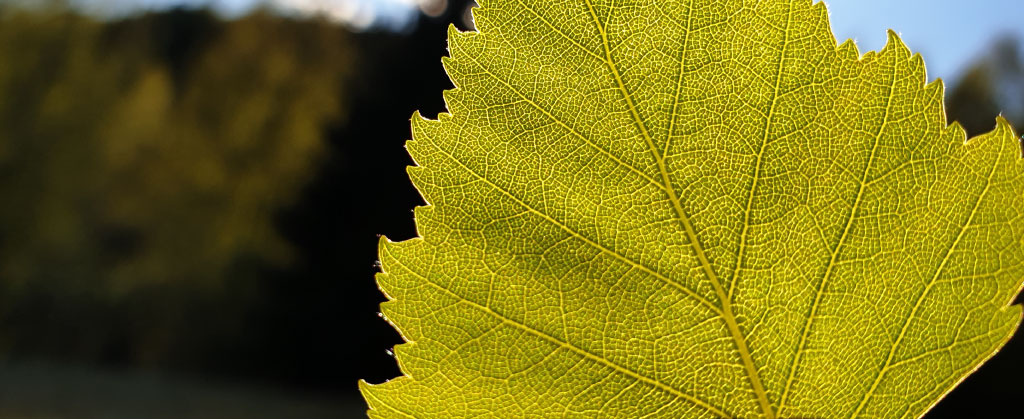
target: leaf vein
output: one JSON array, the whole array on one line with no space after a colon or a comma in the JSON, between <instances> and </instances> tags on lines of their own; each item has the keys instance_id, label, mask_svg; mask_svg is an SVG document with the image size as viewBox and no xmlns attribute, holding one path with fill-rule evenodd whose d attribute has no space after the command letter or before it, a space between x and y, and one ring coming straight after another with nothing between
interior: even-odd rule
<instances>
[{"instance_id":1,"label":"leaf vein","mask_svg":"<svg viewBox=\"0 0 1024 419\"><path fill-rule=\"evenodd\" d=\"M509 83L490 71L472 56L467 54L468 58L487 75L500 83L523 100L541 112L548 118L574 135L596 150L610 158L618 164L627 169L642 177L652 185L660 189L664 189L663 185L652 178L647 174L628 163L609 151L604 149L567 124L534 101L516 89Z\"/></svg>"},{"instance_id":2,"label":"leaf vein","mask_svg":"<svg viewBox=\"0 0 1024 419\"><path fill-rule=\"evenodd\" d=\"M781 84L783 65L785 61L786 50L789 43L789 28L792 18L792 5L791 3L783 38L783 44L777 66L773 91L767 114L760 146L756 156L754 173L748 193L748 199L744 211L743 225L738 252L730 280L728 295L732 298L735 287L738 281L739 271L744 260L750 224L750 218L751 210L761 173L762 161L773 122Z\"/></svg>"},{"instance_id":3,"label":"leaf vein","mask_svg":"<svg viewBox=\"0 0 1024 419\"><path fill-rule=\"evenodd\" d=\"M616 64L612 56L607 32L597 15L591 0L586 1L591 17L601 36L607 64L628 106L629 111L649 148L657 164L665 186L665 190L689 239L691 246L722 305L722 318L726 325L742 361L752 389L759 405L767 419L774 419L775 415L752 359L744 337L732 312L731 303L709 261L690 221L682 207L673 187L664 161L653 141L644 122L640 117L630 93L623 81Z\"/></svg>"},{"instance_id":4,"label":"leaf vein","mask_svg":"<svg viewBox=\"0 0 1024 419\"><path fill-rule=\"evenodd\" d=\"M486 306L481 305L434 282L425 276L409 268L396 258L391 257L393 261L403 269L417 277L425 283L497 319L503 323L534 335L549 342L572 351L590 360L606 366L619 373L652 386L681 398L710 412L721 417L729 417L722 410L708 403L656 379L648 377L616 363L603 356L596 354L574 345L566 339L558 338L524 323L520 322L502 314Z\"/></svg>"},{"instance_id":5,"label":"leaf vein","mask_svg":"<svg viewBox=\"0 0 1024 419\"><path fill-rule=\"evenodd\" d=\"M984 197L990 189L993 176L999 164L1003 154L1002 146L1001 146L987 178L983 189L976 200L969 215L952 244L949 247L930 281L916 300L911 312L904 322L896 341L891 346L885 362L876 375L871 387L865 394L851 418L856 417L865 406L878 385L890 368L897 347L901 344L912 321L916 316L921 304L936 283L939 276L944 269L954 250L958 245L971 224Z\"/></svg>"},{"instance_id":6,"label":"leaf vein","mask_svg":"<svg viewBox=\"0 0 1024 419\"><path fill-rule=\"evenodd\" d=\"M563 32L543 16L537 12L535 8L526 4L521 0L516 0L520 5L525 10L536 17L543 23L556 33L565 39L584 52L600 61L604 62L604 58L584 46L576 40Z\"/></svg>"},{"instance_id":7,"label":"leaf vein","mask_svg":"<svg viewBox=\"0 0 1024 419\"><path fill-rule=\"evenodd\" d=\"M858 183L858 191L845 224L843 232L832 250L829 262L815 292L815 298L812 304L811 311L804 323L794 360L790 367L788 376L779 407L783 410L802 358L802 354L805 348L810 329L814 321L825 287L837 264L839 251L843 246L854 223L865 189L870 185L866 181L870 170L873 166L879 141L888 123L895 91L899 59L897 58L893 63L892 79L889 88L883 120L873 138L873 142L869 157Z\"/></svg>"},{"instance_id":8,"label":"leaf vein","mask_svg":"<svg viewBox=\"0 0 1024 419\"><path fill-rule=\"evenodd\" d=\"M608 254L632 267L639 269L660 280L693 298L717 314L722 315L721 309L693 290L651 268L629 258L583 235L556 219L534 208L505 189L492 182L474 171L445 150L435 147L433 149L446 156L473 176L509 198L528 211L533 213L594 248L604 253Z\"/></svg>"}]
</instances>

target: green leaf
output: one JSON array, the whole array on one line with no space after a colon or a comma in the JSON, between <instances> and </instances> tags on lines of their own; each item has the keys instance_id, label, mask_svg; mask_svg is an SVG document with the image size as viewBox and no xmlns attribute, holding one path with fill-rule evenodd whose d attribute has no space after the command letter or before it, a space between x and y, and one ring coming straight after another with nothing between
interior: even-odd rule
<instances>
[{"instance_id":1,"label":"green leaf","mask_svg":"<svg viewBox=\"0 0 1024 419\"><path fill-rule=\"evenodd\" d=\"M443 62L457 88L444 94L450 111L434 122L415 116L409 151L419 165L408 172L428 203L415 211L420 237L400 243L381 241L379 286L392 299L381 310L409 342L394 348L404 376L380 385L360 384L374 417L536 416L808 418L919 417L1007 341L1021 320L1021 307L1010 305L1024 278L1024 171L1018 139L1003 118L992 133L967 141L959 125L946 126L941 82L926 84L925 64L892 33L884 50L860 55L852 41L836 46L824 4L807 0L735 1L578 0L554 3L531 0L491 0L474 12L478 33L449 32L451 57Z\"/></svg>"}]
</instances>

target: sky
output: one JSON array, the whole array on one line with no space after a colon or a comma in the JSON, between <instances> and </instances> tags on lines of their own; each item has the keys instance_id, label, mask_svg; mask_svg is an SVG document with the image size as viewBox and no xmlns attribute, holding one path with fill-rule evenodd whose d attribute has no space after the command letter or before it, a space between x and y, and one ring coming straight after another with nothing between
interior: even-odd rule
<instances>
[{"instance_id":1,"label":"sky","mask_svg":"<svg viewBox=\"0 0 1024 419\"><path fill-rule=\"evenodd\" d=\"M850 38L855 40L861 52L880 49L886 42L886 28L895 30L912 51L922 53L930 80L940 77L953 83L972 61L984 53L994 39L1010 34L1024 41L1024 0L824 0L829 7L833 32L840 41Z\"/></svg>"},{"instance_id":2,"label":"sky","mask_svg":"<svg viewBox=\"0 0 1024 419\"><path fill-rule=\"evenodd\" d=\"M881 48L886 40L886 29L893 28L912 50L924 56L930 79L941 77L952 82L956 80L970 62L985 52L988 42L1010 33L1024 40L1024 0L823 0L829 7L833 31L840 41L850 38L856 41L862 53ZM138 7L159 8L183 4L211 4L228 14L239 14L259 4L271 3L283 10L299 13L312 13L321 12L356 29L376 28L387 30L401 30L414 22L421 10L434 10L446 0L71 0L87 7L99 7L122 10Z\"/></svg>"}]
</instances>

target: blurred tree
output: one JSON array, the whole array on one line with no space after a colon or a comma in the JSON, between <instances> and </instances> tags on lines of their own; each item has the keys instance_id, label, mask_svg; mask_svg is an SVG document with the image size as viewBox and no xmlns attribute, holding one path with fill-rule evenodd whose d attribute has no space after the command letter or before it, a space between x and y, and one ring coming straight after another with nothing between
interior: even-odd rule
<instances>
[{"instance_id":1,"label":"blurred tree","mask_svg":"<svg viewBox=\"0 0 1024 419\"><path fill-rule=\"evenodd\" d=\"M971 137L993 130L995 117L1001 113L1019 130L1024 129L1024 63L1020 54L1021 48L1018 40L1014 38L1003 38L995 43L992 48L969 68L947 96L947 113L949 121L959 121Z\"/></svg>"},{"instance_id":2,"label":"blurred tree","mask_svg":"<svg viewBox=\"0 0 1024 419\"><path fill-rule=\"evenodd\" d=\"M239 307L245 306L246 287L232 287L259 266L280 267L290 262L291 250L274 229L273 214L293 201L316 167L327 128L341 124L345 83L351 68L350 34L327 21L283 18L260 12L232 21L223 21L205 11L180 10L103 23L70 12L0 9L0 272L0 353L127 358L137 361L162 361L180 334L204 328L227 332L239 327L230 307L218 307L218 318L198 326L187 312L231 290Z\"/></svg>"}]
</instances>

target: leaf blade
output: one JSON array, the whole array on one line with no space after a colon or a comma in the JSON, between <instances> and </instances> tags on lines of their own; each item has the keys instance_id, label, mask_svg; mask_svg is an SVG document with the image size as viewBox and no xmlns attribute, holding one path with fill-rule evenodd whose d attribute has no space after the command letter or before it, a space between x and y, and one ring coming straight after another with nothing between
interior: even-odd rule
<instances>
[{"instance_id":1,"label":"leaf blade","mask_svg":"<svg viewBox=\"0 0 1024 419\"><path fill-rule=\"evenodd\" d=\"M450 32L451 57L443 62L457 89L444 93L450 112L434 122L415 117L409 151L418 165L409 174L429 205L416 211L421 239L380 253L385 272L377 280L391 299L382 309L411 343L395 348L406 376L386 385L361 387L378 401L434 400L453 411L420 410L425 415L521 414L695 417L793 417L918 416L1010 338L1021 312L1005 305L1021 286L1021 226L1010 202L1021 196L1019 158L1009 158L1006 146L1016 138L1002 119L993 134L964 144L962 130L944 125L941 84L925 84L924 65L893 34L883 51L860 56L851 42L835 46L824 6L806 1L657 3L585 1L550 10L516 0L484 4L475 14L480 33ZM965 192L976 186L985 157L1004 156L987 165L998 179L999 199L977 199L985 225L963 217ZM975 282L947 289L942 273L947 263L958 274L968 271ZM988 258L961 254L954 243L942 258L940 248L955 235ZM898 383L914 378L928 389L900 402ZM938 311L953 294L972 304L954 308L957 319ZM940 322L940 328L926 333L917 317ZM935 360L971 344L970 354ZM994 249L978 236L992 235L1002 247ZM943 376L930 382L920 378L924 369ZM489 315L488 330L471 323ZM550 376L539 371L553 368L562 374Z\"/></svg>"}]
</instances>

